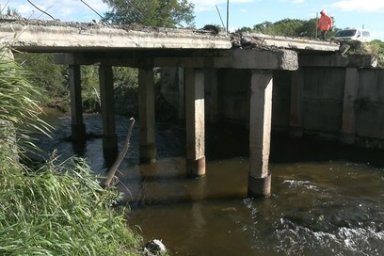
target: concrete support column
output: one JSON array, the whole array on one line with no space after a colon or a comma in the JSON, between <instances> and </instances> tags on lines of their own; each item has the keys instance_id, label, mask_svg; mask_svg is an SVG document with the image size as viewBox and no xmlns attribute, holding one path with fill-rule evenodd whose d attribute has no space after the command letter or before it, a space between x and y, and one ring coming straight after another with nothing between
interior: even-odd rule
<instances>
[{"instance_id":1,"label":"concrete support column","mask_svg":"<svg viewBox=\"0 0 384 256\"><path fill-rule=\"evenodd\" d=\"M179 120L183 120L185 117L185 81L184 68L182 67L178 67L177 70L178 91L179 98L178 103L179 101L178 108L178 116Z\"/></svg>"},{"instance_id":2,"label":"concrete support column","mask_svg":"<svg viewBox=\"0 0 384 256\"><path fill-rule=\"evenodd\" d=\"M207 101L207 109L209 109L208 115L207 118L209 122L213 123L217 123L218 119L218 109L219 107L218 90L217 69L207 69L205 72L205 87L206 89L209 93L209 101Z\"/></svg>"},{"instance_id":3,"label":"concrete support column","mask_svg":"<svg viewBox=\"0 0 384 256\"><path fill-rule=\"evenodd\" d=\"M103 153L105 161L107 166L110 166L115 160L117 156L118 151L117 142L117 137L115 129L114 104L113 76L113 71L111 66L105 65L100 65L99 68L100 97L101 101L101 108L103 127Z\"/></svg>"},{"instance_id":4,"label":"concrete support column","mask_svg":"<svg viewBox=\"0 0 384 256\"><path fill-rule=\"evenodd\" d=\"M81 143L85 142L86 138L86 131L83 119L82 99L81 94L81 71L79 65L69 65L69 78L70 94L71 116L72 141L76 143Z\"/></svg>"},{"instance_id":5,"label":"concrete support column","mask_svg":"<svg viewBox=\"0 0 384 256\"><path fill-rule=\"evenodd\" d=\"M299 70L292 72L291 85L291 90L290 113L290 133L291 137L297 138L301 138L303 135L303 105L303 88L304 84L303 71L299 69Z\"/></svg>"},{"instance_id":6,"label":"concrete support column","mask_svg":"<svg viewBox=\"0 0 384 256\"><path fill-rule=\"evenodd\" d=\"M155 134L155 108L154 85L154 76L152 68L140 68L138 77L139 83L139 110L140 132L140 162L148 163L149 162L155 162L157 153L156 147Z\"/></svg>"},{"instance_id":7,"label":"concrete support column","mask_svg":"<svg viewBox=\"0 0 384 256\"><path fill-rule=\"evenodd\" d=\"M189 69L185 69L185 88L186 122L187 155L186 164L187 173L191 176L201 176L205 175L205 134L204 105L204 71L197 69L187 68Z\"/></svg>"},{"instance_id":8,"label":"concrete support column","mask_svg":"<svg viewBox=\"0 0 384 256\"><path fill-rule=\"evenodd\" d=\"M271 127L272 105L272 94L273 80L271 71L265 71L253 70L251 76L250 107L250 134L249 138L250 144L250 155L249 159L250 163L248 190L249 195L254 196L262 196L266 197L270 195L271 191L271 174L269 170L270 137Z\"/></svg>"},{"instance_id":9,"label":"concrete support column","mask_svg":"<svg viewBox=\"0 0 384 256\"><path fill-rule=\"evenodd\" d=\"M357 96L359 84L359 72L357 68L346 68L345 75L344 97L342 118L341 137L341 141L345 143L352 144L355 142L355 119L354 102Z\"/></svg>"}]
</instances>

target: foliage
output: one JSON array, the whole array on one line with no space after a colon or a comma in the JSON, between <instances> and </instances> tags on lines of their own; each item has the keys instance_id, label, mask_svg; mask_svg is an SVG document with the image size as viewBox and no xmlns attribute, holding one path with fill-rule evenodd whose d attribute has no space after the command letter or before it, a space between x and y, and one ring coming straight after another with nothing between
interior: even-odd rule
<instances>
[{"instance_id":1,"label":"foliage","mask_svg":"<svg viewBox=\"0 0 384 256\"><path fill-rule=\"evenodd\" d=\"M45 54L23 53L19 53L15 55L16 61L29 73L30 78L29 79L36 87L40 88L45 92L42 94L50 97L45 97L45 101L48 105L59 104L56 102L61 102L62 106L64 102L69 102L69 97L66 78L67 74L65 66L56 65L54 62L53 55L51 54Z\"/></svg>"},{"instance_id":2,"label":"foliage","mask_svg":"<svg viewBox=\"0 0 384 256\"><path fill-rule=\"evenodd\" d=\"M299 37L316 38L316 33L318 36L316 29L317 19L304 20L294 19L284 19L273 23L268 21L258 24L254 25L253 28L247 27L243 27L236 32L252 32L278 36ZM328 33L328 37L331 37L335 34L333 30Z\"/></svg>"},{"instance_id":3,"label":"foliage","mask_svg":"<svg viewBox=\"0 0 384 256\"><path fill-rule=\"evenodd\" d=\"M115 108L116 112L120 114L131 116L137 116L138 110L138 70L133 68L115 67L113 68L114 74L114 84Z\"/></svg>"},{"instance_id":4,"label":"foliage","mask_svg":"<svg viewBox=\"0 0 384 256\"><path fill-rule=\"evenodd\" d=\"M102 0L112 8L112 11L106 13L105 16L104 21L109 21L115 24L138 24L147 26L168 27L174 27L185 24L189 26L193 24L194 17L193 12L194 5L186 0Z\"/></svg>"},{"instance_id":5,"label":"foliage","mask_svg":"<svg viewBox=\"0 0 384 256\"><path fill-rule=\"evenodd\" d=\"M138 255L138 249L142 239L129 229L126 224L124 212L119 212L115 209L110 208L118 197L117 192L111 190L107 191L101 188L97 179L91 174L87 165L80 159L71 159L59 166L49 162L37 172L26 172L17 164L10 165L5 151L0 151L0 160L2 164L0 184L0 249L0 255L101 255L106 256L111 255Z\"/></svg>"},{"instance_id":6,"label":"foliage","mask_svg":"<svg viewBox=\"0 0 384 256\"><path fill-rule=\"evenodd\" d=\"M69 90L68 71L66 66L54 64L53 54L18 53L15 57L20 66L29 74L29 79L33 84L35 89L40 90L39 101L47 106L57 108L63 111L67 111L69 107ZM132 101L137 95L137 73L136 69L114 67L114 84L115 90L116 106L120 106L128 107L130 111L121 107L117 107L118 113L130 113L137 112L132 110L132 104L124 104L128 101ZM96 112L100 111L99 87L98 66L81 66L81 81L83 108L84 112Z\"/></svg>"},{"instance_id":7,"label":"foliage","mask_svg":"<svg viewBox=\"0 0 384 256\"><path fill-rule=\"evenodd\" d=\"M96 112L100 111L99 87L98 67L96 66L81 66L81 81L82 93L83 111L86 112Z\"/></svg>"},{"instance_id":8,"label":"foliage","mask_svg":"<svg viewBox=\"0 0 384 256\"><path fill-rule=\"evenodd\" d=\"M378 58L378 67L384 68L384 42L379 40L374 40L368 43L369 52Z\"/></svg>"},{"instance_id":9,"label":"foliage","mask_svg":"<svg viewBox=\"0 0 384 256\"><path fill-rule=\"evenodd\" d=\"M25 136L30 132L38 130L38 131L48 135L50 126L38 117L42 110L38 104L39 100L44 97L38 87L34 86L27 80L28 74L23 68L14 61L12 53L6 48L2 48L0 51L0 120L8 121L17 129L18 133L25 135L23 136L19 136L20 139L18 140L21 152L26 149L30 149L32 145Z\"/></svg>"},{"instance_id":10,"label":"foliage","mask_svg":"<svg viewBox=\"0 0 384 256\"><path fill-rule=\"evenodd\" d=\"M0 5L0 15L12 16L17 18L21 18L21 15L16 9L8 7L5 9L6 8Z\"/></svg>"},{"instance_id":11,"label":"foliage","mask_svg":"<svg viewBox=\"0 0 384 256\"><path fill-rule=\"evenodd\" d=\"M106 190L102 189L97 178L91 172L89 168L82 159L73 158L64 163L57 165L54 158L38 170L33 170L20 164L15 156L15 145L7 137L13 136L12 128L8 129L1 126L0 133L0 237L0 255L138 255L138 247L142 242L141 238L128 228L123 211L118 211L110 206L119 198L116 190ZM45 132L44 123L34 121L39 119L40 110L37 101L41 96L40 92L26 79L27 75L23 68L14 61L8 51L3 49L0 60L0 119L16 126L32 126ZM23 131L19 130L19 135L24 136Z\"/></svg>"}]
</instances>

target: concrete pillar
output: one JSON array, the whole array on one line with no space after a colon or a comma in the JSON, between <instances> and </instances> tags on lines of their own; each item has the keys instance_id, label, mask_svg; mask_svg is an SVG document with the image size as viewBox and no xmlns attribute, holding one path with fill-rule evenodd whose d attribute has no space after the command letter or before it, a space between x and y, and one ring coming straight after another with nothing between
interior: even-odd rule
<instances>
[{"instance_id":1,"label":"concrete pillar","mask_svg":"<svg viewBox=\"0 0 384 256\"><path fill-rule=\"evenodd\" d=\"M299 70L292 72L291 85L291 90L290 113L290 133L291 137L297 138L301 138L303 135L303 98L303 90L304 84L303 71L299 69Z\"/></svg>"},{"instance_id":2,"label":"concrete pillar","mask_svg":"<svg viewBox=\"0 0 384 256\"><path fill-rule=\"evenodd\" d=\"M273 80L271 71L265 71L253 70L251 76L250 108L250 134L249 138L250 148L250 155L249 159L250 163L248 190L249 195L254 196L262 196L266 197L270 195L271 191L271 174L269 170L270 137L271 127L272 105L272 94Z\"/></svg>"},{"instance_id":3,"label":"concrete pillar","mask_svg":"<svg viewBox=\"0 0 384 256\"><path fill-rule=\"evenodd\" d=\"M352 144L355 142L355 118L354 103L356 99L358 91L359 83L359 72L357 68L346 68L345 76L344 97L342 118L341 137L341 141L345 143Z\"/></svg>"},{"instance_id":4,"label":"concrete pillar","mask_svg":"<svg viewBox=\"0 0 384 256\"><path fill-rule=\"evenodd\" d=\"M154 76L152 68L140 68L138 77L139 83L139 111L140 133L140 162L146 163L151 162L155 162L157 153L156 149L155 132L155 108L154 85Z\"/></svg>"},{"instance_id":5,"label":"concrete pillar","mask_svg":"<svg viewBox=\"0 0 384 256\"><path fill-rule=\"evenodd\" d=\"M217 123L218 119L218 110L219 106L218 93L218 84L217 73L217 69L208 69L206 70L205 71L205 87L207 92L208 90L209 94L209 101L207 101L207 108L209 111L207 116L207 120L212 123ZM205 98L208 98L208 94L207 97Z\"/></svg>"},{"instance_id":6,"label":"concrete pillar","mask_svg":"<svg viewBox=\"0 0 384 256\"><path fill-rule=\"evenodd\" d=\"M202 70L189 68L185 70L185 94L186 116L186 133L187 147L186 151L187 156L186 163L187 174L191 176L201 176L205 175L205 134L204 105L204 73Z\"/></svg>"},{"instance_id":7,"label":"concrete pillar","mask_svg":"<svg viewBox=\"0 0 384 256\"><path fill-rule=\"evenodd\" d=\"M113 75L113 71L111 66L104 65L100 65L99 68L100 97L101 101L101 108L103 128L103 153L106 164L108 166L112 165L115 160L117 156L118 151L117 142L117 136L115 130L114 105Z\"/></svg>"},{"instance_id":8,"label":"concrete pillar","mask_svg":"<svg viewBox=\"0 0 384 256\"><path fill-rule=\"evenodd\" d=\"M86 130L83 121L82 96L81 98L81 71L79 65L69 65L69 75L70 95L71 113L71 117L72 141L76 143L81 143L85 142L86 138Z\"/></svg>"},{"instance_id":9,"label":"concrete pillar","mask_svg":"<svg viewBox=\"0 0 384 256\"><path fill-rule=\"evenodd\" d=\"M179 102L178 107L178 116L179 120L183 120L185 117L185 85L184 68L182 67L178 67L177 70L177 74L178 80L177 78L178 84L179 99L178 102Z\"/></svg>"}]
</instances>

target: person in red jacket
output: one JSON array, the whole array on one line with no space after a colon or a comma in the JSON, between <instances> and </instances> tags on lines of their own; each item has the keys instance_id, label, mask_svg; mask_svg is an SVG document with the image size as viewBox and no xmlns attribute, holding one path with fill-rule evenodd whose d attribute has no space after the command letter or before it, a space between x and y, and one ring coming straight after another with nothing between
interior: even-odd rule
<instances>
[{"instance_id":1,"label":"person in red jacket","mask_svg":"<svg viewBox=\"0 0 384 256\"><path fill-rule=\"evenodd\" d=\"M332 23L332 19L327 15L325 10L323 10L320 12L321 16L318 22L318 27L320 31L320 38L323 40L325 40L327 31L328 31L332 28L333 24Z\"/></svg>"}]
</instances>

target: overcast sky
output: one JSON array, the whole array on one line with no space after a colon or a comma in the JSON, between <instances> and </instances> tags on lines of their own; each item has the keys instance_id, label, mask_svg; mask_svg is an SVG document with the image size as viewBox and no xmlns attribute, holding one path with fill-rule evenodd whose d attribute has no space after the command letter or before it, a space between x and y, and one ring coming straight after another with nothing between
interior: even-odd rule
<instances>
[{"instance_id":1,"label":"overcast sky","mask_svg":"<svg viewBox=\"0 0 384 256\"><path fill-rule=\"evenodd\" d=\"M334 17L336 26L340 28L350 27L361 28L363 27L371 32L373 38L384 40L384 0L350 0L334 1L324 0L320 1L316 0L230 0L229 28L233 30L244 26L253 27L253 25L268 21L274 22L285 18L296 19L306 19L315 18L322 9L325 9L329 15ZM64 21L90 21L93 19L98 20L100 17L79 0L29 0L44 10L57 19ZM213 24L222 25L217 9L218 9L222 17L224 24L226 24L227 0L190 0L195 6L195 17L196 27L201 27L207 24ZM49 17L41 13L25 0L0 0L1 8L10 7L18 10L24 17L29 18L50 19ZM101 14L108 10L108 6L101 0L83 0Z\"/></svg>"}]
</instances>

